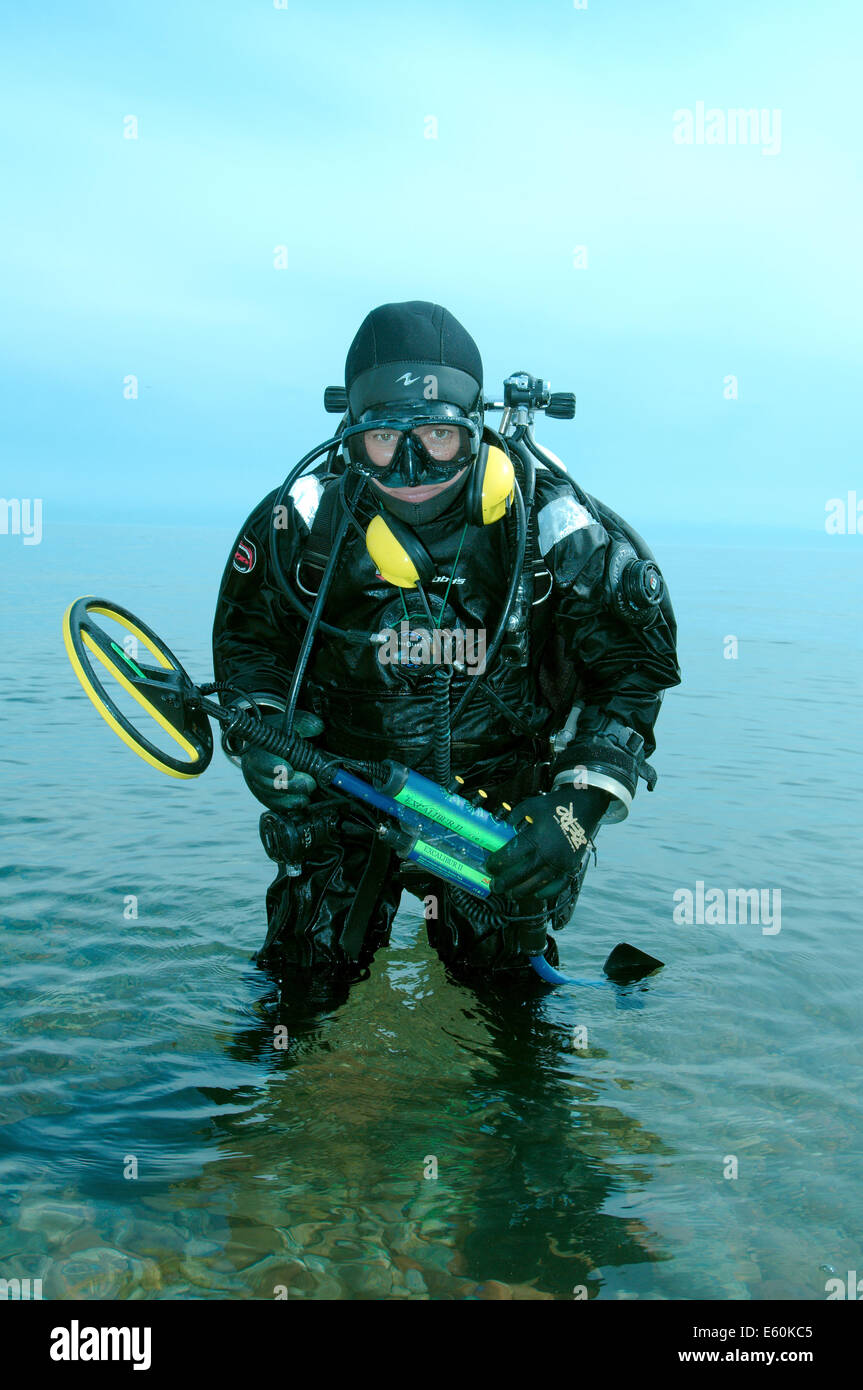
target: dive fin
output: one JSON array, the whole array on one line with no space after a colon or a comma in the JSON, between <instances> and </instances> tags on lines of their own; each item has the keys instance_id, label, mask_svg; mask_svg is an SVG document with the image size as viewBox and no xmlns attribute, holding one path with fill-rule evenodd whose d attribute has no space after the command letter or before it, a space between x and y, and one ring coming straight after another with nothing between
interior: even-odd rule
<instances>
[{"instance_id":1,"label":"dive fin","mask_svg":"<svg viewBox=\"0 0 863 1390\"><path fill-rule=\"evenodd\" d=\"M619 943L610 953L603 967L604 972L615 984L629 984L650 974L664 966L663 962L627 943Z\"/></svg>"}]
</instances>

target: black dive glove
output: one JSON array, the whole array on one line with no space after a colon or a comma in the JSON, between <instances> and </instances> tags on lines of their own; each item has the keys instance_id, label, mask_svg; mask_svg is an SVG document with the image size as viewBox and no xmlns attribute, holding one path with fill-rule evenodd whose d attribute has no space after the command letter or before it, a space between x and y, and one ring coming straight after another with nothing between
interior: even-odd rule
<instances>
[{"instance_id":1,"label":"black dive glove","mask_svg":"<svg viewBox=\"0 0 863 1390\"><path fill-rule=\"evenodd\" d=\"M518 829L515 837L487 858L487 868L492 876L492 888L495 893L508 894L518 899L529 897L544 899L556 896L579 871L599 822L611 799L609 793L601 789L582 785L562 787L523 801L507 818Z\"/></svg>"},{"instance_id":2,"label":"black dive glove","mask_svg":"<svg viewBox=\"0 0 863 1390\"><path fill-rule=\"evenodd\" d=\"M286 762L284 757L257 746L247 746L241 757L241 767L245 781L255 797L271 810L288 814L307 805L316 785L311 775L293 769ZM311 713L297 712L292 732L304 738L313 738L321 733L324 726L319 717ZM279 713L263 715L263 722L275 729L282 729L283 715Z\"/></svg>"}]
</instances>

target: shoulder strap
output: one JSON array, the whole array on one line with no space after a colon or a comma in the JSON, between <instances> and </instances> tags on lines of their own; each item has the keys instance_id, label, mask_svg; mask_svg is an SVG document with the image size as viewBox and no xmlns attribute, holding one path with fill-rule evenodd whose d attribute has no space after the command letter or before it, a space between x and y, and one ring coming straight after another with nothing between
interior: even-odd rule
<instances>
[{"instance_id":1,"label":"shoulder strap","mask_svg":"<svg viewBox=\"0 0 863 1390\"><path fill-rule=\"evenodd\" d=\"M300 565L302 572L301 583L307 593L316 593L331 553L336 534L339 485L338 480L333 480L323 491L312 521L309 535L301 548Z\"/></svg>"}]
</instances>

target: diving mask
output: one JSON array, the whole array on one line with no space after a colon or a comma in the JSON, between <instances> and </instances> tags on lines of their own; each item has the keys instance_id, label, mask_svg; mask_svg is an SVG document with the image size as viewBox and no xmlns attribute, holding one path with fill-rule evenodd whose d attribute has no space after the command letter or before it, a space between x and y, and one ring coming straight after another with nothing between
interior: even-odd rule
<instances>
[{"instance_id":1,"label":"diving mask","mask_svg":"<svg viewBox=\"0 0 863 1390\"><path fill-rule=\"evenodd\" d=\"M344 431L342 437L349 463L356 471L391 488L406 488L448 481L475 460L479 445L479 431L475 422L463 415L457 407L441 403L430 403L427 409L410 411L384 406L365 412L357 423Z\"/></svg>"}]
</instances>

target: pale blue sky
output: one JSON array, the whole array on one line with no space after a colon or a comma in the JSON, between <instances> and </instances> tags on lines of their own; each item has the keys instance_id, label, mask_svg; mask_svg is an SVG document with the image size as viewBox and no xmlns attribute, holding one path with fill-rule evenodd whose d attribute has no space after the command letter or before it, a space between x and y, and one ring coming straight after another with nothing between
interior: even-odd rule
<instances>
[{"instance_id":1,"label":"pale blue sky","mask_svg":"<svg viewBox=\"0 0 863 1390\"><path fill-rule=\"evenodd\" d=\"M370 4L205 0L120 4L14 3L4 7L2 220L0 250L6 308L0 359L1 494L43 498L45 520L240 522L334 421L322 411L323 387L340 381L347 345L369 307L388 300L425 297L447 304L479 341L490 394L510 371L524 367L579 395L575 423L541 422L538 431L584 485L642 526L661 520L788 525L823 533L825 500L862 487L860 407L860 8L852 3L590 1L585 11L562 0ZM701 101L709 107L781 109L781 144L775 156L755 146L674 144L673 112ZM122 399L126 375L139 377L139 400ZM739 377L739 400L723 399L725 375ZM273 269L274 246L288 246L288 269ZM138 117L139 139L123 139L125 116ZM587 268L573 268L574 246L587 246ZM425 117L437 117L438 139L424 139Z\"/></svg>"}]
</instances>

